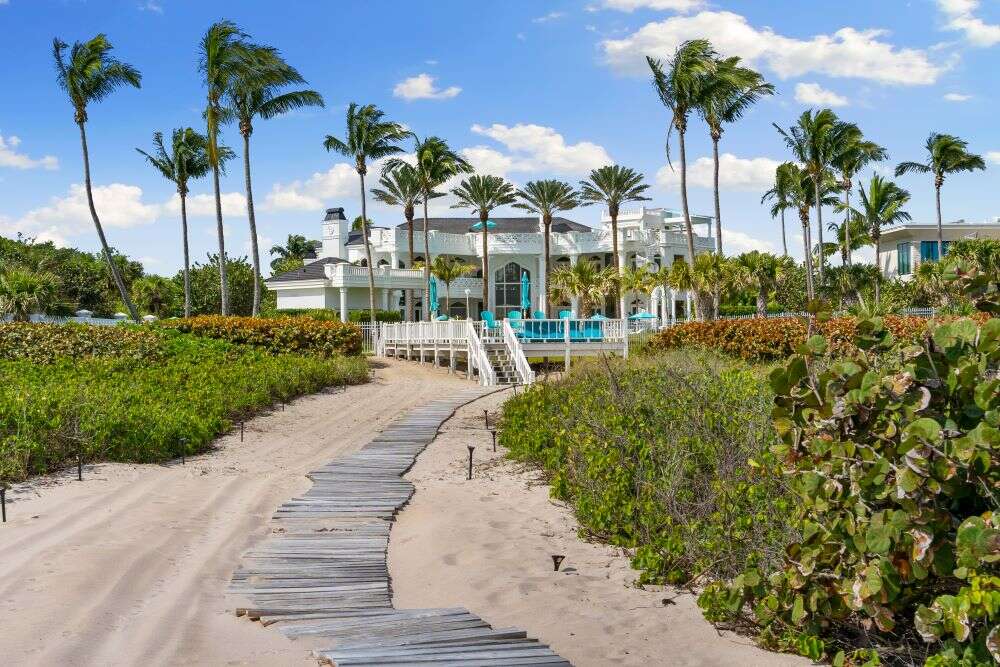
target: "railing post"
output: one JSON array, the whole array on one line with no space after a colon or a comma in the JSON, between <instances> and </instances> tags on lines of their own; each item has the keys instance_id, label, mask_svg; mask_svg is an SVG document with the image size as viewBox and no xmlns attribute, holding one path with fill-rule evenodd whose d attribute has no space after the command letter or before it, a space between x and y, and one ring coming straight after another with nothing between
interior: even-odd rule
<instances>
[{"instance_id":1,"label":"railing post","mask_svg":"<svg viewBox=\"0 0 1000 667\"><path fill-rule=\"evenodd\" d=\"M570 332L570 318L563 318L564 328L564 372L569 372L571 361L571 354L570 343L571 339Z\"/></svg>"}]
</instances>

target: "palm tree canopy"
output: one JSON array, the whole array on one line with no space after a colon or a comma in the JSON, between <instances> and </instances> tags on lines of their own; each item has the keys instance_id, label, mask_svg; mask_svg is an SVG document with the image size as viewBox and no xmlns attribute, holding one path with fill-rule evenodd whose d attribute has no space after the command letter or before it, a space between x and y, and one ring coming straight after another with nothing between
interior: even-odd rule
<instances>
[{"instance_id":1,"label":"palm tree canopy","mask_svg":"<svg viewBox=\"0 0 1000 667\"><path fill-rule=\"evenodd\" d=\"M754 250L734 257L733 261L739 271L743 283L754 288L768 290L773 289L790 269L795 265L790 258L777 256L772 254Z\"/></svg>"},{"instance_id":2,"label":"palm tree canopy","mask_svg":"<svg viewBox=\"0 0 1000 667\"><path fill-rule=\"evenodd\" d=\"M436 256L430 265L430 271L432 275L446 284L449 285L456 280L476 270L476 267L466 263L456 257Z\"/></svg>"},{"instance_id":3,"label":"palm tree canopy","mask_svg":"<svg viewBox=\"0 0 1000 667\"><path fill-rule=\"evenodd\" d=\"M649 185L644 183L642 174L630 168L617 165L607 165L591 171L589 179L580 182L580 197L582 205L588 205L594 203L604 203L608 208L609 215L616 217L623 203L651 200L643 194L648 190Z\"/></svg>"},{"instance_id":4,"label":"palm tree canopy","mask_svg":"<svg viewBox=\"0 0 1000 667\"><path fill-rule=\"evenodd\" d=\"M306 106L324 106L323 98L318 92L311 90L298 90L281 93L281 90L288 86L305 83L305 80L296 69L285 62L277 51L268 47L256 47L263 53L267 53L267 59L271 61L269 65L256 68L244 68L239 72L226 92L228 111L239 123L241 132L248 135L252 132L252 122L255 117L269 119Z\"/></svg>"},{"instance_id":5,"label":"palm tree canopy","mask_svg":"<svg viewBox=\"0 0 1000 667\"><path fill-rule=\"evenodd\" d=\"M347 134L343 140L328 134L323 143L327 151L333 151L345 156L354 158L356 169L361 176L367 173L367 161L383 159L404 151L397 143L412 135L404 126L396 122L384 120L384 112L372 104L361 106L352 102L348 108L346 116Z\"/></svg>"},{"instance_id":6,"label":"palm tree canopy","mask_svg":"<svg viewBox=\"0 0 1000 667\"><path fill-rule=\"evenodd\" d=\"M653 75L653 84L659 98L672 114L671 127L681 131L685 131L688 114L699 105L706 88L707 76L715 70L717 54L707 39L694 39L683 42L666 64L647 56L647 62Z\"/></svg>"},{"instance_id":7,"label":"palm tree canopy","mask_svg":"<svg viewBox=\"0 0 1000 667\"><path fill-rule=\"evenodd\" d=\"M717 61L714 70L707 76L697 108L699 113L708 125L713 137L717 138L722 134L722 125L733 123L740 119L747 110L763 97L775 94L775 89L773 85L765 81L760 73L752 69L741 65L739 57L734 56Z\"/></svg>"},{"instance_id":8,"label":"palm tree canopy","mask_svg":"<svg viewBox=\"0 0 1000 667\"><path fill-rule=\"evenodd\" d=\"M396 167L383 174L379 180L380 188L373 188L371 192L377 200L390 206L401 206L407 211L407 217L412 217L414 207L421 203L423 194L420 177L415 167L407 162L400 162ZM430 192L430 199L444 196L444 193L436 192Z\"/></svg>"},{"instance_id":9,"label":"palm tree canopy","mask_svg":"<svg viewBox=\"0 0 1000 667\"><path fill-rule=\"evenodd\" d=\"M36 272L23 267L13 266L0 272L0 316L9 315L16 321L29 321L31 313L40 312L45 313L57 306L59 281L56 275L47 271Z\"/></svg>"},{"instance_id":10,"label":"palm tree canopy","mask_svg":"<svg viewBox=\"0 0 1000 667\"><path fill-rule=\"evenodd\" d=\"M647 266L644 265L634 268L629 267L624 270L620 280L622 290L627 293L631 293L650 294L658 284L656 275L650 272Z\"/></svg>"},{"instance_id":11,"label":"palm tree canopy","mask_svg":"<svg viewBox=\"0 0 1000 667\"><path fill-rule=\"evenodd\" d=\"M783 184L786 189L788 208L792 208L798 211L800 215L808 216L808 211L815 206L816 196L811 175L807 169L791 162L786 162L778 167L782 172ZM832 206L838 204L837 191L837 185L832 176L828 172L824 172L824 176L820 183L820 203L824 206Z\"/></svg>"},{"instance_id":12,"label":"palm tree canopy","mask_svg":"<svg viewBox=\"0 0 1000 667\"><path fill-rule=\"evenodd\" d=\"M474 170L470 163L450 148L445 140L435 135L421 140L416 137L415 144L413 165L400 158L389 158L382 169L384 174L404 166L413 166L420 183L422 193L429 199L439 195L432 191L452 177L465 173L472 173Z\"/></svg>"},{"instance_id":13,"label":"palm tree canopy","mask_svg":"<svg viewBox=\"0 0 1000 667\"><path fill-rule=\"evenodd\" d=\"M859 185L858 192L860 199L860 208L854 212L864 223L870 237L875 240L880 236L881 228L912 219L911 215L902 209L910 200L910 193L893 182L878 175L873 175L866 189Z\"/></svg>"},{"instance_id":14,"label":"palm tree canopy","mask_svg":"<svg viewBox=\"0 0 1000 667\"><path fill-rule=\"evenodd\" d=\"M873 141L865 140L859 128L855 126L849 128L845 134L843 144L838 152L833 156L832 165L841 175L844 187L850 187L849 181L863 168L869 164L886 160L889 156L887 150Z\"/></svg>"},{"instance_id":15,"label":"palm tree canopy","mask_svg":"<svg viewBox=\"0 0 1000 667\"><path fill-rule=\"evenodd\" d=\"M516 196L521 200L512 206L541 215L548 223L556 212L570 210L580 205L580 196L569 183L550 179L549 180L531 181L526 184L523 189L517 191Z\"/></svg>"},{"instance_id":16,"label":"palm tree canopy","mask_svg":"<svg viewBox=\"0 0 1000 667\"><path fill-rule=\"evenodd\" d=\"M926 155L925 162L901 162L894 171L897 177L907 173L933 173L939 186L947 174L985 169L985 163L982 157L968 152L968 143L953 135L938 133L931 133L925 144Z\"/></svg>"},{"instance_id":17,"label":"palm tree canopy","mask_svg":"<svg viewBox=\"0 0 1000 667\"><path fill-rule=\"evenodd\" d=\"M761 199L762 204L768 201L774 201L770 210L772 218L778 217L783 211L793 207L791 200L791 192L794 185L794 180L799 177L799 168L793 163L787 162L781 164L776 168L774 186L763 195Z\"/></svg>"},{"instance_id":18,"label":"palm tree canopy","mask_svg":"<svg viewBox=\"0 0 1000 667\"><path fill-rule=\"evenodd\" d=\"M306 239L305 236L289 234L285 246L277 245L272 246L270 250L270 255L277 255L281 258L295 258L302 259L315 250L315 243Z\"/></svg>"},{"instance_id":19,"label":"palm tree canopy","mask_svg":"<svg viewBox=\"0 0 1000 667\"><path fill-rule=\"evenodd\" d=\"M856 125L839 120L835 113L830 109L822 109L818 111L806 110L799 118L797 123L786 130L775 124L774 125L796 158L807 170L814 181L818 181L826 170L838 160L841 154L851 146L860 135L860 131Z\"/></svg>"},{"instance_id":20,"label":"palm tree canopy","mask_svg":"<svg viewBox=\"0 0 1000 667\"><path fill-rule=\"evenodd\" d=\"M847 233L849 230L850 246L849 250L852 252L872 243L865 220L854 211L850 211L848 219L850 222L850 227L846 229L845 222L838 223L834 222L829 223L827 228L835 233L836 241L835 247L842 251L846 251ZM842 203L836 208L841 211L845 208Z\"/></svg>"},{"instance_id":21,"label":"palm tree canopy","mask_svg":"<svg viewBox=\"0 0 1000 667\"><path fill-rule=\"evenodd\" d=\"M607 267L603 269L594 261L582 259L573 264L558 267L553 270L549 280L549 291L554 299L568 301L577 298L581 300L581 306L584 315L588 313L591 305L603 302L607 295L611 293L617 283L618 277L614 267Z\"/></svg>"},{"instance_id":22,"label":"palm tree canopy","mask_svg":"<svg viewBox=\"0 0 1000 667\"><path fill-rule=\"evenodd\" d=\"M76 122L81 123L87 120L86 108L89 103L100 101L119 88L126 86L141 87L141 73L134 67L110 56L113 47L104 34L99 34L85 42L75 42L72 47L57 38L53 40L53 52L57 73L57 82L62 89L67 92L76 114ZM69 54L64 53L69 47Z\"/></svg>"},{"instance_id":23,"label":"palm tree canopy","mask_svg":"<svg viewBox=\"0 0 1000 667\"><path fill-rule=\"evenodd\" d=\"M456 197L458 201L451 208L464 208L471 209L480 216L480 220L485 220L489 215L490 211L498 207L512 204L516 202L516 193L514 187L504 179L498 176L475 174L464 180L455 188L451 189L451 194Z\"/></svg>"},{"instance_id":24,"label":"palm tree canopy","mask_svg":"<svg viewBox=\"0 0 1000 667\"><path fill-rule=\"evenodd\" d=\"M137 148L137 152L144 156L148 162L168 180L175 184L180 195L188 194L187 182L191 179L197 179L205 176L212 170L208 157L208 138L190 128L176 128L172 132L169 151L165 145L163 134L157 131L153 136L153 152L149 153ZM226 154L225 160L231 158L234 154L228 147L220 147Z\"/></svg>"}]
</instances>

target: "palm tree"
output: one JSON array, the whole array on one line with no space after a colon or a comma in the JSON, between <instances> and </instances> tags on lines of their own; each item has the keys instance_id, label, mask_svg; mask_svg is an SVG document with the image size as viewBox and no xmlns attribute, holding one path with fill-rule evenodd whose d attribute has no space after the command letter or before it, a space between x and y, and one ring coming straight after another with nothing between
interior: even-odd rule
<instances>
[{"instance_id":1,"label":"palm tree","mask_svg":"<svg viewBox=\"0 0 1000 667\"><path fill-rule=\"evenodd\" d=\"M876 250L876 265L881 276L880 244L881 228L912 219L911 215L902 209L910 199L910 193L892 182L878 175L873 175L869 183L867 191L859 185L858 191L861 207L855 213L863 222ZM880 279L875 283L875 297L877 303L880 299Z\"/></svg>"},{"instance_id":2,"label":"palm tree","mask_svg":"<svg viewBox=\"0 0 1000 667\"><path fill-rule=\"evenodd\" d=\"M423 208L423 232L425 264L424 269L424 281L425 285L424 302L429 301L430 287L430 273L429 268L430 254L428 230L428 200L442 195L434 190L451 178L464 173L470 173L474 170L467 161L450 148L441 137L432 136L422 140L416 139L414 152L416 173L420 186L421 201ZM398 157L386 161L383 174L401 167L407 163ZM430 309L424 307L425 319L430 320Z\"/></svg>"},{"instance_id":3,"label":"palm tree","mask_svg":"<svg viewBox=\"0 0 1000 667\"><path fill-rule=\"evenodd\" d=\"M734 265L731 261L713 253L702 253L696 257L693 266L685 262L676 262L671 266L670 283L675 289L694 292L695 296L696 313L699 319L710 320L715 316L714 309L715 297L731 290L736 286Z\"/></svg>"},{"instance_id":4,"label":"palm tree","mask_svg":"<svg viewBox=\"0 0 1000 667\"><path fill-rule=\"evenodd\" d=\"M147 275L138 279L133 283L132 288L136 303L149 313L158 318L162 318L172 313L176 305L177 293L177 288L175 283L169 279L155 275Z\"/></svg>"},{"instance_id":5,"label":"palm tree","mask_svg":"<svg viewBox=\"0 0 1000 667\"><path fill-rule=\"evenodd\" d=\"M951 243L948 252L949 259L960 259L969 263L981 273L1000 277L1000 240L996 239L978 238L980 239L960 239Z\"/></svg>"},{"instance_id":6,"label":"palm tree","mask_svg":"<svg viewBox=\"0 0 1000 667\"><path fill-rule=\"evenodd\" d=\"M815 297L813 278L814 269L812 261L812 243L810 219L810 210L816 206L816 191L809 171L789 161L780 166L787 181L787 201L798 213L803 233L803 245L807 293L809 300ZM836 204L837 200L834 194L836 186L831 175L827 171L826 176L821 182L819 194L819 206Z\"/></svg>"},{"instance_id":7,"label":"palm tree","mask_svg":"<svg viewBox=\"0 0 1000 667\"><path fill-rule=\"evenodd\" d=\"M719 179L719 142L722 136L725 124L731 124L740 119L747 110L763 97L774 94L774 86L764 80L760 73L752 69L740 65L740 58L735 56L717 61L715 69L706 77L705 88L698 103L698 111L708 126L713 148L713 179L715 214L716 252L722 255L722 239Z\"/></svg>"},{"instance_id":8,"label":"palm tree","mask_svg":"<svg viewBox=\"0 0 1000 667\"><path fill-rule=\"evenodd\" d=\"M314 242L307 240L305 236L288 234L285 246L277 245L272 246L269 252L273 255L279 256L270 263L273 271L280 261L281 262L291 259L297 259L301 260L314 252L316 247Z\"/></svg>"},{"instance_id":9,"label":"palm tree","mask_svg":"<svg viewBox=\"0 0 1000 667\"><path fill-rule=\"evenodd\" d=\"M655 275L644 265L633 268L626 268L621 279L621 287L622 291L626 296L628 302L637 294L642 294L648 296L655 288L657 284Z\"/></svg>"},{"instance_id":10,"label":"palm tree","mask_svg":"<svg viewBox=\"0 0 1000 667\"><path fill-rule=\"evenodd\" d=\"M538 214L542 217L545 267L545 282L547 286L551 273L550 261L551 233L552 218L556 212L570 210L580 205L579 195L568 182L551 180L529 181L522 190L518 190L516 194L521 201L514 204L514 207ZM544 312L549 316L549 302L547 289L544 295Z\"/></svg>"},{"instance_id":11,"label":"palm tree","mask_svg":"<svg viewBox=\"0 0 1000 667\"><path fill-rule=\"evenodd\" d=\"M619 249L618 236L618 217L621 205L630 202L647 201L651 198L643 196L649 186L643 182L643 175L630 168L617 165L607 165L591 171L589 179L580 182L580 195L583 205L594 203L603 203L607 208L611 223L612 247L617 276L621 277L623 270ZM620 299L616 297L616 317L622 317L622 309Z\"/></svg>"},{"instance_id":12,"label":"palm tree","mask_svg":"<svg viewBox=\"0 0 1000 667\"><path fill-rule=\"evenodd\" d=\"M834 112L828 108L815 112L810 110L803 112L796 125L791 126L787 131L774 124L797 160L802 163L812 182L814 191L813 200L817 215L818 235L819 245L823 247L823 234L822 211L824 197L821 194L822 183L829 177L831 167L859 133L857 126L839 120ZM819 266L819 276L821 285L824 279L824 263L821 255Z\"/></svg>"},{"instance_id":13,"label":"palm tree","mask_svg":"<svg viewBox=\"0 0 1000 667\"><path fill-rule=\"evenodd\" d=\"M55 307L58 296L58 278L52 273L45 271L34 271L24 268L15 266L0 272L0 317L10 315L15 322L29 322L31 314L37 312L44 313Z\"/></svg>"},{"instance_id":14,"label":"palm tree","mask_svg":"<svg viewBox=\"0 0 1000 667\"><path fill-rule=\"evenodd\" d=\"M589 260L580 260L574 264L558 267L552 272L549 290L554 299L570 301L577 298L580 308L579 317L588 317L596 305L602 303L605 299L616 287L618 280L617 272L611 267L601 269L597 262Z\"/></svg>"},{"instance_id":15,"label":"palm tree","mask_svg":"<svg viewBox=\"0 0 1000 667\"><path fill-rule=\"evenodd\" d=\"M874 162L879 162L888 158L888 153L885 148L871 141L865 140L860 130L856 127L845 136L845 147L833 158L833 167L840 175L840 185L844 192L844 198L843 210L846 211L845 224L839 228L844 236L843 240L838 239L842 250L847 252L842 258L845 265L851 265L851 251L866 244L855 245L851 238L854 231L854 225L846 222L851 219L850 210L850 194L853 187L852 179L864 167Z\"/></svg>"},{"instance_id":16,"label":"palm tree","mask_svg":"<svg viewBox=\"0 0 1000 667\"><path fill-rule=\"evenodd\" d=\"M325 136L324 145L326 149L354 159L355 167L360 179L361 195L361 219L367 221L365 178L368 160L379 160L402 152L399 142L410 136L410 132L401 124L384 119L384 112L372 104L361 106L352 102L347 110L346 121L346 137L342 140L331 135ZM375 319L375 292L372 256L369 229L365 226L363 237L368 267L370 322L374 327Z\"/></svg>"},{"instance_id":17,"label":"palm tree","mask_svg":"<svg viewBox=\"0 0 1000 667\"><path fill-rule=\"evenodd\" d=\"M699 107L703 98L708 77L713 73L716 67L716 53L707 39L696 39L683 42L677 49L673 57L666 65L647 56L647 62L652 72L654 86L661 101L672 113L667 138L667 155L669 164L669 143L670 133L674 128L678 132L681 176L680 184L682 205L688 244L688 264L694 266L694 235L691 223L687 192L685 136L689 114Z\"/></svg>"},{"instance_id":18,"label":"palm tree","mask_svg":"<svg viewBox=\"0 0 1000 667\"><path fill-rule=\"evenodd\" d=\"M222 211L220 180L223 164L219 141L219 128L231 117L231 113L223 106L223 100L235 84L251 70L270 67L273 63L274 51L248 42L248 36L230 21L220 21L213 24L202 38L199 48L199 70L203 76L203 81L207 89L207 103L204 115L206 120L208 145L208 158L212 169L219 251L217 258L219 270L221 303L220 308L222 315L228 315L230 302Z\"/></svg>"},{"instance_id":19,"label":"palm tree","mask_svg":"<svg viewBox=\"0 0 1000 667\"><path fill-rule=\"evenodd\" d=\"M186 201L189 191L188 180L201 178L207 175L211 168L208 157L207 146L207 138L191 128L178 128L172 131L170 150L164 145L162 132L156 132L153 136L153 153L148 153L140 149L136 149L165 178L175 185L180 201L184 263L183 275L184 287L184 317L191 317L190 263ZM220 147L220 151L224 149L231 154L228 148Z\"/></svg>"},{"instance_id":20,"label":"palm tree","mask_svg":"<svg viewBox=\"0 0 1000 667\"><path fill-rule=\"evenodd\" d=\"M457 258L451 257L437 256L430 265L430 270L433 276L445 284L444 294L446 303L445 312L450 318L450 285L456 280L476 270L475 267L464 262Z\"/></svg>"},{"instance_id":21,"label":"palm tree","mask_svg":"<svg viewBox=\"0 0 1000 667\"><path fill-rule=\"evenodd\" d=\"M788 256L785 220L785 211L794 207L790 200L790 192L793 186L792 180L796 176L794 170L795 165L791 163L784 163L775 168L775 185L762 196L761 203L774 200L770 212L772 218L780 216L783 248L783 256Z\"/></svg>"},{"instance_id":22,"label":"palm tree","mask_svg":"<svg viewBox=\"0 0 1000 667\"><path fill-rule=\"evenodd\" d=\"M253 122L255 118L270 119L293 110L309 106L324 106L323 97L313 90L280 91L288 86L306 82L296 69L287 64L276 50L268 47L258 47L253 54L255 58L263 57L268 65L260 67L239 67L231 86L225 91L228 112L237 122L243 139L244 157L243 164L253 270L253 291L252 316L259 316L261 295L260 276L260 260L251 179L250 154L250 137L253 132Z\"/></svg>"},{"instance_id":23,"label":"palm tree","mask_svg":"<svg viewBox=\"0 0 1000 667\"><path fill-rule=\"evenodd\" d=\"M985 162L981 156L967 152L967 142L953 135L935 133L931 133L925 143L926 159L925 163L911 162L902 162L894 169L897 177L910 172L933 173L936 201L938 239L938 258L944 256L941 204L941 188L947 175L960 172L969 172L985 169Z\"/></svg>"},{"instance_id":24,"label":"palm tree","mask_svg":"<svg viewBox=\"0 0 1000 667\"><path fill-rule=\"evenodd\" d=\"M466 179L462 180L458 187L452 189L450 193L458 199L452 208L467 208L478 214L482 233L482 251L483 291L484 303L489 311L490 282L488 244L488 221L490 213L495 208L516 203L515 188L501 177L489 175L473 175Z\"/></svg>"},{"instance_id":25,"label":"palm tree","mask_svg":"<svg viewBox=\"0 0 1000 667\"><path fill-rule=\"evenodd\" d=\"M664 321L668 318L672 318L674 304L667 301L668 290L672 287L670 278L671 272L671 267L667 265L663 265L658 268L656 272L652 274L652 279L655 284L661 288L661 301L664 305Z\"/></svg>"},{"instance_id":26,"label":"palm tree","mask_svg":"<svg viewBox=\"0 0 1000 667\"><path fill-rule=\"evenodd\" d=\"M768 296L777 286L791 268L792 262L786 257L778 257L772 254L754 250L740 255L734 258L737 265L743 269L741 275L745 278L744 283L749 287L756 290L756 315L764 318L767 314Z\"/></svg>"},{"instance_id":27,"label":"palm tree","mask_svg":"<svg viewBox=\"0 0 1000 667\"><path fill-rule=\"evenodd\" d=\"M89 41L74 43L72 47L57 38L53 40L53 55L56 65L58 86L66 92L74 110L74 119L79 129L83 158L85 189L90 213L107 263L120 296L131 317L138 322L139 317L114 259L94 204L87 139L85 125L88 119L88 105L102 100L118 89L125 86L141 87L141 73L132 66L110 56L113 47L104 34L99 34ZM64 55L69 47L68 60Z\"/></svg>"},{"instance_id":28,"label":"palm tree","mask_svg":"<svg viewBox=\"0 0 1000 667\"><path fill-rule=\"evenodd\" d=\"M851 266L850 256L852 252L872 243L863 220L849 212L844 222L840 223L833 222L829 223L827 228L835 234L836 244L826 244L832 246L835 252L839 251L842 266ZM838 204L839 209L847 204Z\"/></svg>"}]
</instances>

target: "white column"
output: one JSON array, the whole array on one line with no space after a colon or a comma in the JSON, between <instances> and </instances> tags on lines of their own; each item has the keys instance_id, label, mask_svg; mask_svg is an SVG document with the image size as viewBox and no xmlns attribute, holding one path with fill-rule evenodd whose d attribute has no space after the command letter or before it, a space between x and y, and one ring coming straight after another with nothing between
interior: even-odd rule
<instances>
[{"instance_id":1,"label":"white column","mask_svg":"<svg viewBox=\"0 0 1000 667\"><path fill-rule=\"evenodd\" d=\"M579 317L579 299L576 297L571 297L571 310L573 314L573 317ZM576 254L570 254L570 261L572 266L576 266L579 262L580 256L577 252Z\"/></svg>"},{"instance_id":2,"label":"white column","mask_svg":"<svg viewBox=\"0 0 1000 667\"><path fill-rule=\"evenodd\" d=\"M387 289L381 289L381 308L384 312L389 309L389 295L391 290Z\"/></svg>"},{"instance_id":3,"label":"white column","mask_svg":"<svg viewBox=\"0 0 1000 667\"><path fill-rule=\"evenodd\" d=\"M685 308L686 316L687 320L691 320L692 314L692 302L690 290L685 292Z\"/></svg>"},{"instance_id":4,"label":"white column","mask_svg":"<svg viewBox=\"0 0 1000 667\"><path fill-rule=\"evenodd\" d=\"M348 322L348 312L347 289L346 287L339 288L340 304L340 316L342 322Z\"/></svg>"},{"instance_id":5,"label":"white column","mask_svg":"<svg viewBox=\"0 0 1000 667\"><path fill-rule=\"evenodd\" d=\"M390 260L391 264L390 268L394 269L398 268L398 254L394 249L390 255Z\"/></svg>"},{"instance_id":6,"label":"white column","mask_svg":"<svg viewBox=\"0 0 1000 667\"><path fill-rule=\"evenodd\" d=\"M626 251L624 241L624 234L623 229L619 231L621 237L619 240L619 265L621 268L619 276L623 273L626 267L627 252ZM627 317L626 303L624 290L619 290L619 310L622 318Z\"/></svg>"},{"instance_id":7,"label":"white column","mask_svg":"<svg viewBox=\"0 0 1000 667\"><path fill-rule=\"evenodd\" d=\"M536 297L535 301L537 310L545 311L545 295L547 290L547 286L545 278L546 264L546 259L543 254L538 257L538 273Z\"/></svg>"}]
</instances>

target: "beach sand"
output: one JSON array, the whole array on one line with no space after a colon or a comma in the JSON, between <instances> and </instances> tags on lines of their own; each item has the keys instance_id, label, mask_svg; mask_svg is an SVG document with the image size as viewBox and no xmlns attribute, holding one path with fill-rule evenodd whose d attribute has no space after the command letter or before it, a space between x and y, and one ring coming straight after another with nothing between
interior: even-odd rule
<instances>
[{"instance_id":1,"label":"beach sand","mask_svg":"<svg viewBox=\"0 0 1000 667\"><path fill-rule=\"evenodd\" d=\"M703 619L692 594L668 588L641 591L631 584L638 576L619 549L580 540L572 511L549 498L549 488L537 472L503 459L502 452L492 453L491 436L484 428L484 407L495 414L508 392L493 394L460 409L406 476L416 484L417 493L398 518L390 536L389 561L396 608L464 606L497 627L518 626L579 666L639 665L809 665L806 659L763 651L745 637L718 632ZM473 480L466 481L469 444L475 446ZM566 555L559 572L553 572L552 554Z\"/></svg>"}]
</instances>

